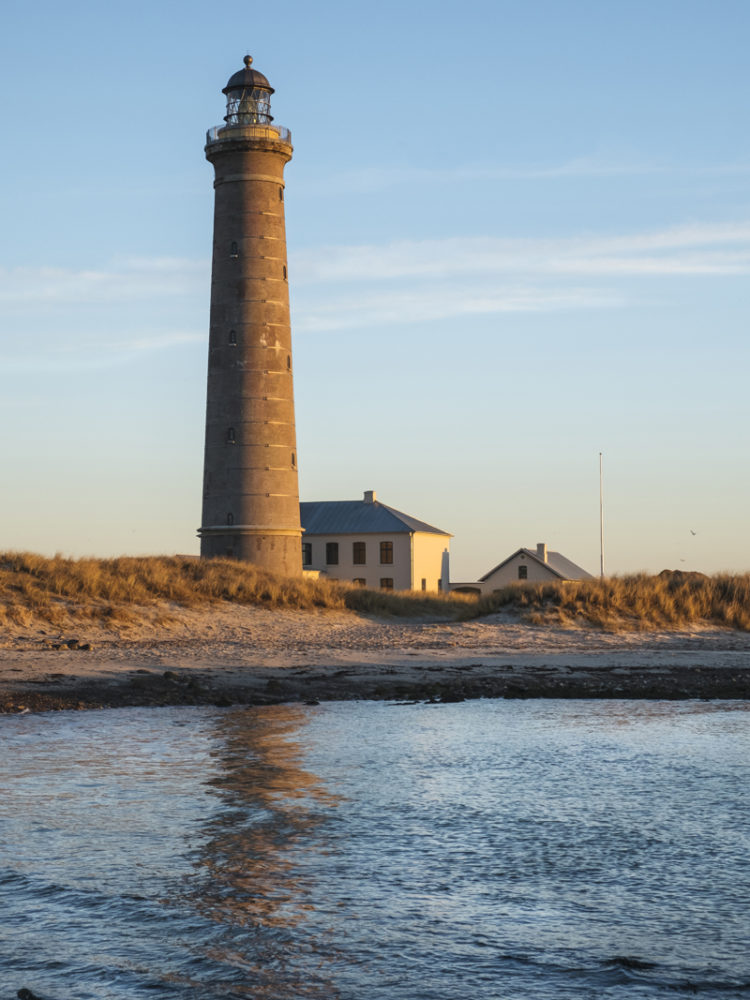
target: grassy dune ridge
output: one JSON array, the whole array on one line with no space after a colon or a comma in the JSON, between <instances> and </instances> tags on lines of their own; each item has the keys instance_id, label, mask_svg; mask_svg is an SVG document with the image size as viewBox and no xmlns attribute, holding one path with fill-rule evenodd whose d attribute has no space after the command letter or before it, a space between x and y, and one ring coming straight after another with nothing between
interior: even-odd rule
<instances>
[{"instance_id":1,"label":"grassy dune ridge","mask_svg":"<svg viewBox=\"0 0 750 1000\"><path fill-rule=\"evenodd\" d=\"M270 608L352 610L367 613L408 617L430 615L457 618L466 607L477 604L474 598L464 596L372 591L337 581L279 577L248 564L226 559L201 560L196 557L165 556L69 559L59 556L49 558L28 552L0 553L0 626L6 622L26 626L39 619L63 627L71 618L113 625L138 622L138 609L164 602L181 608L198 609L220 602L262 606Z\"/></svg>"},{"instance_id":2,"label":"grassy dune ridge","mask_svg":"<svg viewBox=\"0 0 750 1000\"><path fill-rule=\"evenodd\" d=\"M428 616L456 620L479 618L503 610L517 612L530 624L555 624L569 627L592 626L611 631L677 628L701 622L750 632L750 574L706 576L676 572L653 577L644 574L565 583L512 585L484 597L365 590L345 583L322 579L276 577L253 566L226 559L203 560L193 557L166 556L70 559L59 556L50 558L27 552L0 553L0 625L28 626L39 620L62 628L73 620L116 625L137 622L144 606L164 605L165 621L170 607L201 609L221 601L274 608L348 610L385 616L416 617Z\"/></svg>"},{"instance_id":3,"label":"grassy dune ridge","mask_svg":"<svg viewBox=\"0 0 750 1000\"><path fill-rule=\"evenodd\" d=\"M510 586L478 600L476 615L482 616L507 607L519 610L529 624L589 625L612 631L678 628L699 622L750 632L750 574L720 574L709 577L702 574L665 571L658 575L637 574L619 577L560 583Z\"/></svg>"}]
</instances>

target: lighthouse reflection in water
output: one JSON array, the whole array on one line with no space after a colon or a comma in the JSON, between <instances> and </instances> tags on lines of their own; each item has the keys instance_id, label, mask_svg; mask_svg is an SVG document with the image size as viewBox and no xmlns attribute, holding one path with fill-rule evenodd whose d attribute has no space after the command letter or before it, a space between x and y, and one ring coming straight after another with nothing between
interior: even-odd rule
<instances>
[{"instance_id":1,"label":"lighthouse reflection in water","mask_svg":"<svg viewBox=\"0 0 750 1000\"><path fill-rule=\"evenodd\" d=\"M347 703L250 709L141 709L4 718L0 808L5 847L0 864L0 902L4 916L0 970L9 995L24 986L51 1000L130 1000L134 998L317 998L413 1000L661 997L675 991L725 1000L739 996L750 982L746 943L746 886L748 882L750 731L747 707L740 703L486 702L439 706Z\"/></svg>"},{"instance_id":2,"label":"lighthouse reflection in water","mask_svg":"<svg viewBox=\"0 0 750 1000\"><path fill-rule=\"evenodd\" d=\"M220 808L204 829L207 839L196 855L195 875L183 887L197 912L215 922L220 930L209 950L213 960L233 968L228 977L241 995L276 997L281 986L285 996L332 996L325 972L336 946L329 933L312 937L305 929L306 919L315 909L316 886L313 871L294 859L324 846L317 833L338 801L302 763L302 750L294 738L305 721L303 708L278 706L257 712L229 713L216 721L219 748L214 752L221 771L210 781L220 800ZM301 951L309 958L301 963Z\"/></svg>"}]
</instances>

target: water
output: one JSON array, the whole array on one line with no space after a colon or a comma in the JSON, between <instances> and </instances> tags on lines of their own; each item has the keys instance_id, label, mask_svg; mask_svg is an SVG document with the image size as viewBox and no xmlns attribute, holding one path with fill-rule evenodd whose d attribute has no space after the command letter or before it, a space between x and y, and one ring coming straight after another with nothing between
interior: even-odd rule
<instances>
[{"instance_id":1,"label":"water","mask_svg":"<svg viewBox=\"0 0 750 1000\"><path fill-rule=\"evenodd\" d=\"M0 981L8 998L24 985L51 1000L170 998L340 998L344 1000L547 1000L703 996L716 1000L750 996L748 886L750 871L750 709L738 703L579 702L546 700L471 702L441 706L346 703L247 710L145 709L7 717L1 720Z\"/></svg>"}]
</instances>

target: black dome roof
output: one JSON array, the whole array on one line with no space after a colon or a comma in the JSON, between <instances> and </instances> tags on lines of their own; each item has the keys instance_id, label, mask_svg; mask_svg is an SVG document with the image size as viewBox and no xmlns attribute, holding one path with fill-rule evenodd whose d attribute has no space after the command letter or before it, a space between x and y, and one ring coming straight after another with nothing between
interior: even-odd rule
<instances>
[{"instance_id":1,"label":"black dome roof","mask_svg":"<svg viewBox=\"0 0 750 1000\"><path fill-rule=\"evenodd\" d=\"M227 94L228 91L236 89L244 89L263 88L274 94L274 90L265 76L257 70L251 68L252 61L252 57L248 55L244 57L245 68L237 72L231 76L225 88L223 88L222 93Z\"/></svg>"}]
</instances>

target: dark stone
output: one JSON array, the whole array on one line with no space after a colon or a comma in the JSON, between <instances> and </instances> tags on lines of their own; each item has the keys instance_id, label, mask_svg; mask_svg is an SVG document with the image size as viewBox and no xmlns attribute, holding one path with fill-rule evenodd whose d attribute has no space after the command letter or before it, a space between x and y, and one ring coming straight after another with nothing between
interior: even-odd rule
<instances>
[{"instance_id":1,"label":"dark stone","mask_svg":"<svg viewBox=\"0 0 750 1000\"><path fill-rule=\"evenodd\" d=\"M604 964L608 966L615 966L629 969L644 970L651 969L656 967L656 963L639 959L631 956L616 956L611 959L606 960Z\"/></svg>"},{"instance_id":2,"label":"dark stone","mask_svg":"<svg viewBox=\"0 0 750 1000\"><path fill-rule=\"evenodd\" d=\"M443 692L440 698L440 703L459 703L465 701L466 699L463 693L459 691L449 691Z\"/></svg>"}]
</instances>

